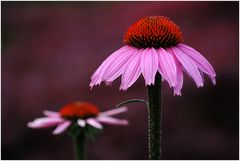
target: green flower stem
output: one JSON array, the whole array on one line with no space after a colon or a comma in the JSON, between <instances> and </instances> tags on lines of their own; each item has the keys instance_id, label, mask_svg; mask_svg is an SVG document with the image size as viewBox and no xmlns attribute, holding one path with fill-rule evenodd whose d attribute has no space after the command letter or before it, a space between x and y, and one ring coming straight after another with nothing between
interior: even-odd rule
<instances>
[{"instance_id":1,"label":"green flower stem","mask_svg":"<svg viewBox=\"0 0 240 161\"><path fill-rule=\"evenodd\" d=\"M161 78L160 74L157 74L155 80L155 84L153 85L147 86L148 90L148 129L149 137L148 135L149 141L149 159L152 160L159 160L161 156L161 150L160 146L161 136L161 124L162 118L161 120L162 115L161 102Z\"/></svg>"},{"instance_id":2,"label":"green flower stem","mask_svg":"<svg viewBox=\"0 0 240 161\"><path fill-rule=\"evenodd\" d=\"M85 141L85 136L84 132L82 132L72 135L73 142L74 146L75 159L78 160L84 160L85 158L85 154L83 153L85 153L84 149Z\"/></svg>"}]
</instances>

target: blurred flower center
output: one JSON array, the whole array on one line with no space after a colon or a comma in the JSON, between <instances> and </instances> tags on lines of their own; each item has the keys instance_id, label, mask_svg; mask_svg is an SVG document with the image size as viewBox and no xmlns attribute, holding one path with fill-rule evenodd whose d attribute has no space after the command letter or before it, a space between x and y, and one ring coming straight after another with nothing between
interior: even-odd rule
<instances>
[{"instance_id":1,"label":"blurred flower center","mask_svg":"<svg viewBox=\"0 0 240 161\"><path fill-rule=\"evenodd\" d=\"M156 48L173 46L177 44L183 40L182 34L179 27L176 24L166 17L160 16L152 16L148 17L145 17L136 22L132 25L130 26L128 30L124 36L124 40L123 40L127 45L139 48L152 48L150 47Z\"/></svg>"},{"instance_id":2,"label":"blurred flower center","mask_svg":"<svg viewBox=\"0 0 240 161\"><path fill-rule=\"evenodd\" d=\"M93 117L97 116L99 112L98 108L94 105L90 103L86 102L76 102L68 104L61 108L59 112L62 118L63 117L69 119L79 118L83 118L83 119L91 117Z\"/></svg>"}]
</instances>

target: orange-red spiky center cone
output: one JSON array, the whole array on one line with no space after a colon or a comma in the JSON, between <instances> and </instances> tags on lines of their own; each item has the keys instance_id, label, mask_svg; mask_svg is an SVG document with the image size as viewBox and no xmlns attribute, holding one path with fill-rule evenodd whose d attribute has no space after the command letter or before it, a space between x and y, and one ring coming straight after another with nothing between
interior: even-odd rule
<instances>
[{"instance_id":1,"label":"orange-red spiky center cone","mask_svg":"<svg viewBox=\"0 0 240 161\"><path fill-rule=\"evenodd\" d=\"M124 36L124 37L123 41L128 45L139 48L148 48L152 47L156 48L173 46L177 44L183 40L182 34L179 27L176 24L166 17L160 16L152 16L150 17L145 17L136 22L132 25L129 28Z\"/></svg>"},{"instance_id":2,"label":"orange-red spiky center cone","mask_svg":"<svg viewBox=\"0 0 240 161\"><path fill-rule=\"evenodd\" d=\"M98 115L99 111L97 107L97 106L94 105L90 103L86 102L76 102L68 104L61 108L59 112L61 116L62 117L71 119L72 118L83 118L94 117Z\"/></svg>"}]
</instances>

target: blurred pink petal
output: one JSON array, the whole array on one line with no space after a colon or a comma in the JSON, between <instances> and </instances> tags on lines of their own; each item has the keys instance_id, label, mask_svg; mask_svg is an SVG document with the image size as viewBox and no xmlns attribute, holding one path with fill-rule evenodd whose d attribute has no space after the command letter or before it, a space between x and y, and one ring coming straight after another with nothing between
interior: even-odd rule
<instances>
[{"instance_id":1,"label":"blurred pink petal","mask_svg":"<svg viewBox=\"0 0 240 161\"><path fill-rule=\"evenodd\" d=\"M97 117L97 119L98 121L106 124L115 125L128 125L128 121L127 120L123 120L114 118L107 116L101 116Z\"/></svg>"},{"instance_id":2,"label":"blurred pink petal","mask_svg":"<svg viewBox=\"0 0 240 161\"><path fill-rule=\"evenodd\" d=\"M46 110L44 110L43 113L45 116L52 117L60 117L60 114L57 112L50 111Z\"/></svg>"},{"instance_id":3,"label":"blurred pink petal","mask_svg":"<svg viewBox=\"0 0 240 161\"><path fill-rule=\"evenodd\" d=\"M100 113L99 116L111 116L122 113L127 111L129 109L125 106L119 108L117 108L103 112Z\"/></svg>"},{"instance_id":4,"label":"blurred pink petal","mask_svg":"<svg viewBox=\"0 0 240 161\"><path fill-rule=\"evenodd\" d=\"M145 84L148 85L154 84L155 80L155 76L158 69L158 56L154 48L147 48L140 53L138 54L141 54L141 71L145 80Z\"/></svg>"},{"instance_id":5,"label":"blurred pink petal","mask_svg":"<svg viewBox=\"0 0 240 161\"><path fill-rule=\"evenodd\" d=\"M65 120L61 118L54 117L50 118L52 117L47 117L43 118L38 118L33 121L28 123L28 125L27 123L28 127L33 128L44 128L54 126L59 124L60 123L64 122Z\"/></svg>"},{"instance_id":6,"label":"blurred pink petal","mask_svg":"<svg viewBox=\"0 0 240 161\"><path fill-rule=\"evenodd\" d=\"M101 124L95 119L94 118L90 118L86 120L87 124L88 124L96 128L101 129L103 128Z\"/></svg>"},{"instance_id":7,"label":"blurred pink petal","mask_svg":"<svg viewBox=\"0 0 240 161\"><path fill-rule=\"evenodd\" d=\"M71 125L71 121L64 121L64 122L59 124L53 132L54 136L55 135L59 134L63 132Z\"/></svg>"}]
</instances>

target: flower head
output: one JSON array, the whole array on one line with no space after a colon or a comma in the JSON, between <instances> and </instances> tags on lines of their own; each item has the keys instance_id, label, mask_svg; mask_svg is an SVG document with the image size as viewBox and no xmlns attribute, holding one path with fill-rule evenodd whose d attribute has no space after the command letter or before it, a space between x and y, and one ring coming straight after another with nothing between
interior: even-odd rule
<instances>
[{"instance_id":1,"label":"flower head","mask_svg":"<svg viewBox=\"0 0 240 161\"><path fill-rule=\"evenodd\" d=\"M152 48L168 47L173 46L182 41L183 37L179 27L173 22L167 18L162 16L152 16L154 17L149 17L143 18L138 21L132 25L130 27L124 36L124 43L130 46L136 47L139 48L149 48L154 47Z\"/></svg>"},{"instance_id":2,"label":"flower head","mask_svg":"<svg viewBox=\"0 0 240 161\"><path fill-rule=\"evenodd\" d=\"M178 26L166 17L160 16L153 16L151 17L144 17L132 25L124 36L124 42L126 45L116 51L105 60L94 73L91 78L90 86L91 88L95 85L100 85L101 82L105 82L107 85L120 76L121 76L121 81L120 90L127 90L139 77L142 74L145 80L145 85L150 85L155 83L155 77L158 71L160 73L163 79L167 81L170 87L174 89L174 94L181 95L181 91L183 84L183 70L194 80L198 88L203 86L203 73L207 74L214 84L216 83L216 74L212 66L198 51L187 45L182 43L183 38L180 30Z\"/></svg>"},{"instance_id":3,"label":"flower head","mask_svg":"<svg viewBox=\"0 0 240 161\"><path fill-rule=\"evenodd\" d=\"M90 103L86 102L76 102L68 104L61 108L59 112L45 111L42 113L46 116L42 118L38 118L33 121L28 123L28 127L33 128L45 128L54 126L58 126L57 127L53 132L53 134L59 134L66 130L66 129L74 123L78 123L79 127L83 128L87 125L89 125L93 127L98 129L102 129L103 128L101 123L109 124L114 125L128 125L128 121L126 120L118 119L111 117L114 115L127 111L127 107L122 107L111 110L104 112L99 112L99 109L94 105Z\"/></svg>"}]
</instances>

